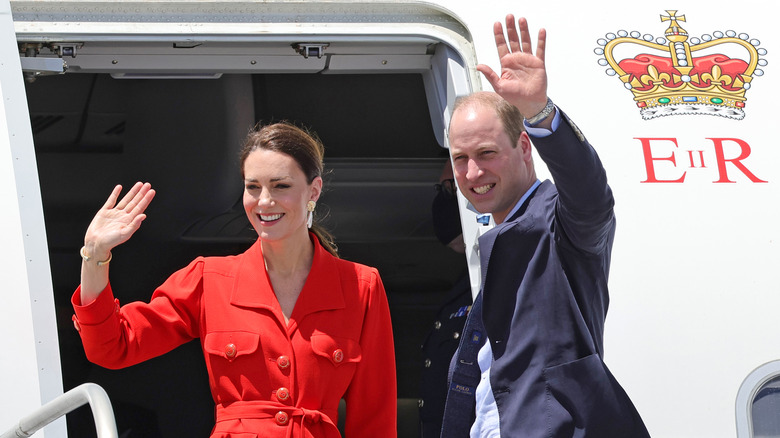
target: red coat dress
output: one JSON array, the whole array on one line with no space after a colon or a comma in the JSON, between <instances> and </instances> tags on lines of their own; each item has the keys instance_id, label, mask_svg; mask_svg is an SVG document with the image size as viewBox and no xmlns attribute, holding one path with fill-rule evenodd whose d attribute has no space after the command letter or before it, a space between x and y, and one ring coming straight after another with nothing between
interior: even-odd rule
<instances>
[{"instance_id":1,"label":"red coat dress","mask_svg":"<svg viewBox=\"0 0 780 438\"><path fill-rule=\"evenodd\" d=\"M294 437L331 438L340 437L336 424L339 400L346 400L345 436L350 437L396 437L396 377L390 313L383 285L376 269L332 257L312 235L315 246L312 267L287 325L265 269L259 240L243 254L225 257L200 257L173 275L155 291L149 303L135 302L120 307L109 286L90 305L80 306L80 288L72 298L75 311L74 322L80 333L87 356L94 363L112 369L126 367L163 354L194 338L200 339L208 371L212 395L216 405L216 423L211 438Z\"/></svg>"}]
</instances>

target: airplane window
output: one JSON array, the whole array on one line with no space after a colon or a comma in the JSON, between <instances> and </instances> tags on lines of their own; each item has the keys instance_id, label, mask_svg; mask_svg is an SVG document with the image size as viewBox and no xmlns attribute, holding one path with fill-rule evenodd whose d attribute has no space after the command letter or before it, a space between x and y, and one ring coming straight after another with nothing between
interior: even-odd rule
<instances>
[{"instance_id":1,"label":"airplane window","mask_svg":"<svg viewBox=\"0 0 780 438\"><path fill-rule=\"evenodd\" d=\"M780 437L780 375L768 381L758 390L752 402L753 437L757 438L761 438Z\"/></svg>"}]
</instances>

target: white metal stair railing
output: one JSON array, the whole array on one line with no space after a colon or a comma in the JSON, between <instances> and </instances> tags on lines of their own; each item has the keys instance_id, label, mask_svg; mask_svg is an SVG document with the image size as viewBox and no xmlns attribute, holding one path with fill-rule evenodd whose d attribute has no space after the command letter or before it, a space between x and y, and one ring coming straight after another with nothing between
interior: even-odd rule
<instances>
[{"instance_id":1,"label":"white metal stair railing","mask_svg":"<svg viewBox=\"0 0 780 438\"><path fill-rule=\"evenodd\" d=\"M17 426L3 433L0 438L24 438L32 436L35 432L54 421L89 402L95 424L98 438L118 438L118 434L113 411L109 398L104 389L95 383L85 383L65 393L39 408L29 415L21 419Z\"/></svg>"}]
</instances>

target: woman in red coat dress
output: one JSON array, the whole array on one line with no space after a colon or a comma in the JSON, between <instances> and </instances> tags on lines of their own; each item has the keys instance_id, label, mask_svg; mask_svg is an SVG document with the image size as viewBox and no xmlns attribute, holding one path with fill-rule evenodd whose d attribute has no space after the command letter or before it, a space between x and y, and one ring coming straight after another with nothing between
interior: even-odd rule
<instances>
[{"instance_id":1,"label":"woman in red coat dress","mask_svg":"<svg viewBox=\"0 0 780 438\"><path fill-rule=\"evenodd\" d=\"M244 185L243 207L259 238L244 254L225 257L200 257L171 276L154 293L149 303L134 302L120 307L113 296L108 271L112 248L128 240L146 218L144 212L156 193L148 183L138 183L120 200L121 186L117 186L89 225L81 253L83 259L80 285L73 297L74 319L90 361L108 368L126 367L167 352L192 339L199 337L207 364L212 395L216 404L216 422L211 438L290 437L340 438L336 425L339 400L346 400L345 436L350 437L396 437L396 411L395 366L390 315L384 288L376 269L338 259L329 236L311 225L312 213L322 190L323 145L298 128L285 123L266 126L249 134L241 156Z\"/></svg>"}]
</instances>

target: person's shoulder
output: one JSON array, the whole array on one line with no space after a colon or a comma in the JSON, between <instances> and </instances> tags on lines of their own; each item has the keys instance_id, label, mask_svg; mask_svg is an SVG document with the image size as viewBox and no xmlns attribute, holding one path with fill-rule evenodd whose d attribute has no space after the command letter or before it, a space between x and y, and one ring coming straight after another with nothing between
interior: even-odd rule
<instances>
[{"instance_id":1,"label":"person's shoulder","mask_svg":"<svg viewBox=\"0 0 780 438\"><path fill-rule=\"evenodd\" d=\"M544 180L532 193L526 203L526 205L517 212L501 226L495 228L505 230L515 228L519 226L523 227L527 227L528 222L540 215L547 215L553 207L558 196L558 192L554 183L549 180Z\"/></svg>"},{"instance_id":2,"label":"person's shoulder","mask_svg":"<svg viewBox=\"0 0 780 438\"><path fill-rule=\"evenodd\" d=\"M552 197L557 195L557 189L554 183L550 179L543 180L536 191L535 195L543 198L547 198Z\"/></svg>"},{"instance_id":3,"label":"person's shoulder","mask_svg":"<svg viewBox=\"0 0 780 438\"><path fill-rule=\"evenodd\" d=\"M379 278L379 274L377 268L359 263L339 258L335 258L340 273L345 273L353 276L360 281L375 281Z\"/></svg>"},{"instance_id":4,"label":"person's shoulder","mask_svg":"<svg viewBox=\"0 0 780 438\"><path fill-rule=\"evenodd\" d=\"M239 254L237 255L215 256L198 256L190 265L200 265L204 273L221 274L219 273L225 274L233 272L236 268L237 264L244 254Z\"/></svg>"}]
</instances>

